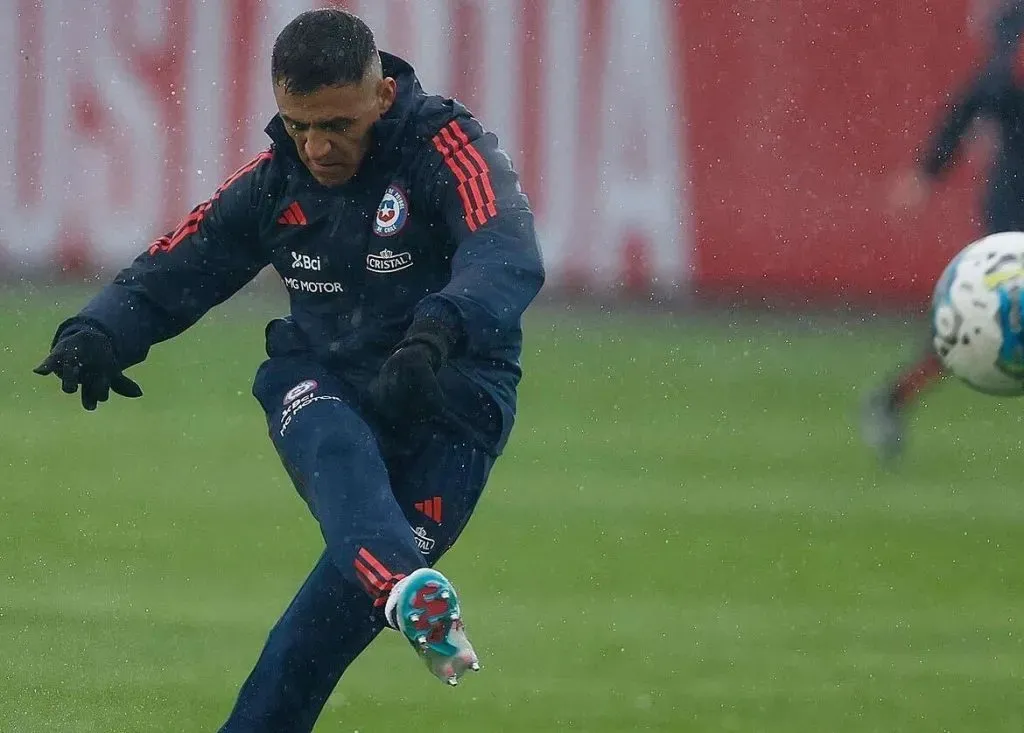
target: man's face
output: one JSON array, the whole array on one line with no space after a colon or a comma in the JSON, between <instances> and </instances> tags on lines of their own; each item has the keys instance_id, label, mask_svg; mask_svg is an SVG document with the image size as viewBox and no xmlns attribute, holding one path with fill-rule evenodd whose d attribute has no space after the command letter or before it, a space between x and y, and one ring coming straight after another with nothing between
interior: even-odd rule
<instances>
[{"instance_id":1,"label":"man's face","mask_svg":"<svg viewBox=\"0 0 1024 733\"><path fill-rule=\"evenodd\" d=\"M373 124L389 110L395 99L396 89L395 79L375 77L371 74L359 84L322 87L308 94L290 94L280 82L273 86L280 115L301 159L316 180L326 186L337 186L343 184L355 174L369 146Z\"/></svg>"}]
</instances>

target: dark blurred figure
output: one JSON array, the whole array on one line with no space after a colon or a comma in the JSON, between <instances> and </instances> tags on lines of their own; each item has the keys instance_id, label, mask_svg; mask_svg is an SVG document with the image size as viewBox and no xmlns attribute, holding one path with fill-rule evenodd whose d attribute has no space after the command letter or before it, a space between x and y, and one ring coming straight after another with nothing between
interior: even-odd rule
<instances>
[{"instance_id":1,"label":"dark blurred figure","mask_svg":"<svg viewBox=\"0 0 1024 733\"><path fill-rule=\"evenodd\" d=\"M989 170L982 200L982 235L1005 231L1024 230L1024 70L1020 40L1024 25L1024 0L1009 0L992 4L987 13L974 18L985 31L988 54L970 83L954 94L929 143L919 157L919 164L899 177L890 194L890 204L897 210L920 210L932 194L935 185L956 162L958 154L974 123L985 122L997 147ZM862 432L865 442L877 451L882 461L892 461L903 451L907 411L923 392L939 382L943 376L942 366L932 348L930 333L927 342L915 361L902 367L883 384L868 394L862 411Z\"/></svg>"}]
</instances>

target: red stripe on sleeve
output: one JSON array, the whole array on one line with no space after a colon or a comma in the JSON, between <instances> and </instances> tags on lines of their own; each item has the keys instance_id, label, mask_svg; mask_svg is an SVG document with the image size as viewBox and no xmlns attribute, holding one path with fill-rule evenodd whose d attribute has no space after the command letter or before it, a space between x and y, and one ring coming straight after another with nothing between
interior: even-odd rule
<instances>
[{"instance_id":1,"label":"red stripe on sleeve","mask_svg":"<svg viewBox=\"0 0 1024 733\"><path fill-rule=\"evenodd\" d=\"M457 190L463 205L465 221L470 231L474 231L497 215L496 199L486 161L457 122L453 121L438 132L433 139L433 143L458 182Z\"/></svg>"},{"instance_id":2,"label":"red stripe on sleeve","mask_svg":"<svg viewBox=\"0 0 1024 733\"><path fill-rule=\"evenodd\" d=\"M442 156L444 161L459 182L457 191L462 201L464 213L464 218L471 232L476 230L477 226L473 220L473 205L469 198L465 183L467 177L465 173L459 166L452 156L452 151L448 144L443 138L442 133L438 133L433 139L434 146Z\"/></svg>"},{"instance_id":3,"label":"red stripe on sleeve","mask_svg":"<svg viewBox=\"0 0 1024 733\"><path fill-rule=\"evenodd\" d=\"M272 151L268 150L263 152L231 174L216 190L212 197L198 206L180 223L171 236L158 238L148 249L151 255L161 251L167 252L172 250L185 239L198 231L200 224L212 205L219 197L223 191L243 176L254 169L262 162L272 157Z\"/></svg>"},{"instance_id":4,"label":"red stripe on sleeve","mask_svg":"<svg viewBox=\"0 0 1024 733\"><path fill-rule=\"evenodd\" d=\"M481 180L484 187L484 191L487 201L485 207L489 215L492 217L497 215L495 202L496 198L491 184L489 168L485 160L473 144L469 141L468 137L459 125L457 121L452 121L451 126L456 136L465 146L467 151L476 163L481 173Z\"/></svg>"},{"instance_id":5,"label":"red stripe on sleeve","mask_svg":"<svg viewBox=\"0 0 1024 733\"><path fill-rule=\"evenodd\" d=\"M453 135L457 138L468 155L474 162L476 168L479 172L479 177L483 187L485 202L482 208L488 216L479 223L483 224L489 218L497 215L496 206L496 199L491 182L490 172L486 161L474 145L470 142L469 138L457 121L453 120L449 125Z\"/></svg>"},{"instance_id":6,"label":"red stripe on sleeve","mask_svg":"<svg viewBox=\"0 0 1024 733\"><path fill-rule=\"evenodd\" d=\"M472 232L486 220L479 213L485 205L482 193L477 183L480 172L462 149L449 130L445 128L440 133L448 143L453 153L451 159L456 160L461 164L463 170L467 171L468 175L463 181L462 186L468 189L472 195L473 203L472 207L466 211L466 220Z\"/></svg>"}]
</instances>

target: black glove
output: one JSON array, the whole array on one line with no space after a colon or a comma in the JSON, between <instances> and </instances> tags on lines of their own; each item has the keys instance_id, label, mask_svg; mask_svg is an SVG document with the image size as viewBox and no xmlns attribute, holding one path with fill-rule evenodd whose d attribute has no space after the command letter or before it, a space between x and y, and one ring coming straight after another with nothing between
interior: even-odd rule
<instances>
[{"instance_id":1,"label":"black glove","mask_svg":"<svg viewBox=\"0 0 1024 733\"><path fill-rule=\"evenodd\" d=\"M94 410L99 402L107 401L110 389L125 397L136 398L142 395L140 386L122 373L118 366L111 339L104 333L94 328L73 326L71 332L58 338L45 360L32 371L37 374L44 375L55 374L61 379L63 392L73 395L81 385L81 401L85 410Z\"/></svg>"},{"instance_id":2,"label":"black glove","mask_svg":"<svg viewBox=\"0 0 1024 733\"><path fill-rule=\"evenodd\" d=\"M423 420L441 412L443 408L443 393L436 376L437 372L447 360L458 339L458 335L450 326L435 318L423 318L414 322L402 340L382 366L378 375L369 386L369 394L374 404L384 417L393 422Z\"/></svg>"}]
</instances>

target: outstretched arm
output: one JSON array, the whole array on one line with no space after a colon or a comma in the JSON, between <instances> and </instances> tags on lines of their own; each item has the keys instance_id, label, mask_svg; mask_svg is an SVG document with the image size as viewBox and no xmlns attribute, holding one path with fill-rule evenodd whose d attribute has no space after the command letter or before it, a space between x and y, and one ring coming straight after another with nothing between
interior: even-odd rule
<instances>
[{"instance_id":1,"label":"outstretched arm","mask_svg":"<svg viewBox=\"0 0 1024 733\"><path fill-rule=\"evenodd\" d=\"M145 359L152 345L176 336L198 321L210 309L230 297L253 278L269 261L258 241L258 208L272 152L267 150L245 165L225 181L210 199L195 207L175 230L156 240L76 315L60 325L52 343L51 353L36 371L42 374L55 373L62 381L65 392L73 393L81 384L83 405L90 410L107 397L108 388L126 396L140 396L141 390L120 372Z\"/></svg>"}]
</instances>

